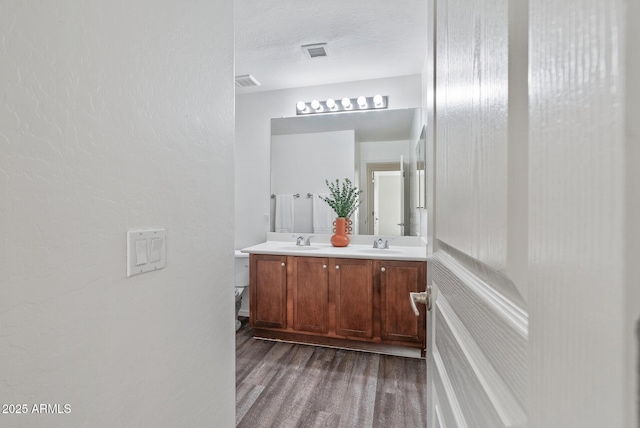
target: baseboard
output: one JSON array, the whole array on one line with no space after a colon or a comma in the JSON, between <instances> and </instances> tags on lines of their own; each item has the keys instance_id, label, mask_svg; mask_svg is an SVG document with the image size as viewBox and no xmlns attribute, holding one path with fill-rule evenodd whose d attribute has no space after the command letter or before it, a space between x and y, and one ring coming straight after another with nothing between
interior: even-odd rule
<instances>
[{"instance_id":1,"label":"baseboard","mask_svg":"<svg viewBox=\"0 0 640 428\"><path fill-rule=\"evenodd\" d=\"M257 329L254 328L254 338L258 339L310 345L352 350L389 355L404 357L423 359L425 358L424 349L417 348L392 344L376 343L330 337L320 337L309 335L284 332L275 330Z\"/></svg>"}]
</instances>

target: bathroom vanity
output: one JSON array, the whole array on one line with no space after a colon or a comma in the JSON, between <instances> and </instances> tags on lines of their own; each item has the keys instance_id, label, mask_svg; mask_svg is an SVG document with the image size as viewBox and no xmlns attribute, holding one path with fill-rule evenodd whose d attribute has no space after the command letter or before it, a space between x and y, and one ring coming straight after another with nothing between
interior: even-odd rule
<instances>
[{"instance_id":1,"label":"bathroom vanity","mask_svg":"<svg viewBox=\"0 0 640 428\"><path fill-rule=\"evenodd\" d=\"M390 249L375 249L368 245L352 245L342 248L320 243L305 247L289 242L267 242L242 251L250 253L250 322L255 337L418 357L424 357L426 327L424 310L417 317L411 309L409 293L426 291L426 262L425 249L420 247L394 247Z\"/></svg>"}]
</instances>

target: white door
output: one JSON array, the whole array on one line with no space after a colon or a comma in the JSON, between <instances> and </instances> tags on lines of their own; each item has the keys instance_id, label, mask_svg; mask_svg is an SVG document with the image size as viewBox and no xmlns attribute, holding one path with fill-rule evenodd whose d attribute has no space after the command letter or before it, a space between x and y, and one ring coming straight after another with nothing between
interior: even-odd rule
<instances>
[{"instance_id":1,"label":"white door","mask_svg":"<svg viewBox=\"0 0 640 428\"><path fill-rule=\"evenodd\" d=\"M401 218L400 216L401 196L397 191L401 181L400 171L375 171L374 176L374 235L399 235Z\"/></svg>"},{"instance_id":2,"label":"white door","mask_svg":"<svg viewBox=\"0 0 640 428\"><path fill-rule=\"evenodd\" d=\"M428 0L429 16L434 18L427 33L432 48L426 61L434 67L426 71L429 178L428 207L430 215L428 279L436 299L428 318L427 365L429 428L466 427L594 428L608 426L629 428L638 426L638 360L640 321L640 267L640 168L640 120L640 85L635 77L639 71L640 10L635 3L613 0L604 9L599 1L555 0L543 2L512 0L479 2Z\"/></svg>"},{"instance_id":3,"label":"white door","mask_svg":"<svg viewBox=\"0 0 640 428\"><path fill-rule=\"evenodd\" d=\"M404 234L404 206L405 202L404 185L404 171L403 158L401 155L399 163L389 163L371 164L367 166L371 177L371 184L369 193L370 198L373 202L372 206L370 219L372 228L370 233L374 235L395 236L400 236Z\"/></svg>"},{"instance_id":4,"label":"white door","mask_svg":"<svg viewBox=\"0 0 640 428\"><path fill-rule=\"evenodd\" d=\"M526 61L521 70L510 63L509 39L511 31L508 0L494 1L478 6L465 0L437 0L437 9L430 5L436 20L435 34L429 34L435 44L435 77L427 89L436 92L427 114L429 174L428 211L433 216L428 238L431 252L428 264L428 278L434 298L433 308L427 317L427 367L429 427L466 427L475 428L524 427L527 422L527 380L528 318L523 263L527 247L527 216L521 216L517 204L522 193L526 204L527 168L518 163L527 152L527 128L515 136L516 124L526 113L509 110L515 100L509 97L512 84L527 84ZM526 60L526 49L519 52ZM512 139L522 144L511 144Z\"/></svg>"}]
</instances>

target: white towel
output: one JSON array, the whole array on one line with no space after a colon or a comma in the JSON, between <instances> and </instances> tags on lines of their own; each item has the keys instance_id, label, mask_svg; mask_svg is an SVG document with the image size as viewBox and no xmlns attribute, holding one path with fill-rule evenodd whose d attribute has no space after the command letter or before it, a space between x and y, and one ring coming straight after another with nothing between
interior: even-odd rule
<instances>
[{"instance_id":1,"label":"white towel","mask_svg":"<svg viewBox=\"0 0 640 428\"><path fill-rule=\"evenodd\" d=\"M313 228L313 233L326 234L333 233L333 223L336 217L334 210L319 196L328 197L329 194L313 194L312 210Z\"/></svg>"},{"instance_id":2,"label":"white towel","mask_svg":"<svg viewBox=\"0 0 640 428\"><path fill-rule=\"evenodd\" d=\"M276 195L275 218L275 232L285 233L294 231L294 198L292 194L282 194Z\"/></svg>"}]
</instances>

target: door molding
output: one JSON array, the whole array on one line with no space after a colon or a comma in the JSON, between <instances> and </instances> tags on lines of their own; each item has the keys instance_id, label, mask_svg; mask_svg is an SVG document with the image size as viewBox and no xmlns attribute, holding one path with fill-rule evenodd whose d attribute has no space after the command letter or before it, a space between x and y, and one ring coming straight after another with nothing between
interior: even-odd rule
<instances>
[{"instance_id":1,"label":"door molding","mask_svg":"<svg viewBox=\"0 0 640 428\"><path fill-rule=\"evenodd\" d=\"M485 279L490 276L501 274L488 267L478 273L464 261L439 249L428 261L429 281L435 291L435 309L430 314L430 340L428 352L433 354L431 379L435 388L432 399L439 403L447 426L464 426L464 418L484 426L521 427L527 424L526 401L526 391L528 332L528 313ZM461 420L460 411L464 416Z\"/></svg>"},{"instance_id":2,"label":"door molding","mask_svg":"<svg viewBox=\"0 0 640 428\"><path fill-rule=\"evenodd\" d=\"M475 341L472 336L444 296L440 295L436 304L437 309L442 316L440 320L447 323L452 334L470 366L504 425L510 427L523 425L528 419L525 411L514 396L511 390L497 372L482 350Z\"/></svg>"},{"instance_id":3,"label":"door molding","mask_svg":"<svg viewBox=\"0 0 640 428\"><path fill-rule=\"evenodd\" d=\"M514 330L524 339L528 339L528 316L526 311L497 291L486 282L463 266L453 257L443 251L438 251L433 255L433 260L438 262L452 274L464 282L466 286L476 294L491 310L497 314Z\"/></svg>"},{"instance_id":4,"label":"door molding","mask_svg":"<svg viewBox=\"0 0 640 428\"><path fill-rule=\"evenodd\" d=\"M444 396L447 400L448 408L451 413L455 427L464 428L468 427L458 399L455 393L455 390L449 376L441 355L435 343L432 350L432 357L435 368L436 376L438 376L440 381L435 384L443 387L443 395L438 394L438 398ZM446 425L442 423L445 418L441 416L442 410L440 410L438 414L438 418L441 422L441 426ZM438 400L438 408L442 409L439 402Z\"/></svg>"}]
</instances>

